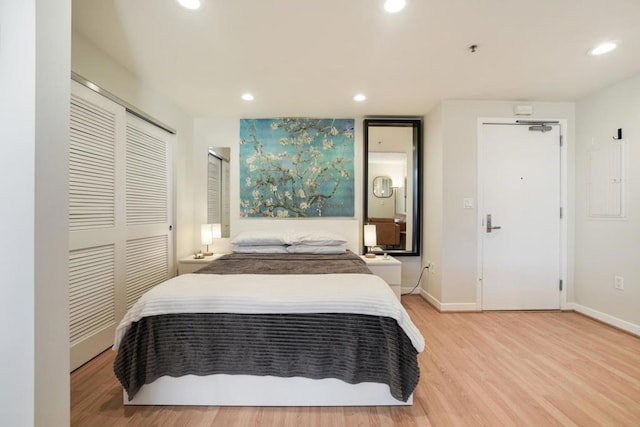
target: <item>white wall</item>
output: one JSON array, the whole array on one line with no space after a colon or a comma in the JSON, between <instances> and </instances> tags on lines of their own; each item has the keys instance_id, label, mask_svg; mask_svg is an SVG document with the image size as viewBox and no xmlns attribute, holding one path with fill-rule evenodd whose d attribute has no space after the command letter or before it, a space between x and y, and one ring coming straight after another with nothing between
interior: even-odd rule
<instances>
[{"instance_id":1,"label":"white wall","mask_svg":"<svg viewBox=\"0 0 640 427\"><path fill-rule=\"evenodd\" d=\"M0 251L0 265L2 269L0 308L0 339L2 343L0 370L3 386L0 390L0 418L6 426L69 426L68 328L67 283L67 162L69 74L71 1L24 0L19 2L0 1L0 89L4 102L0 103L0 121L4 134L0 141L0 185L5 209L0 210L0 219L5 226Z\"/></svg>"},{"instance_id":2,"label":"white wall","mask_svg":"<svg viewBox=\"0 0 640 427\"><path fill-rule=\"evenodd\" d=\"M14 102L0 102L0 122L4 134L0 141L0 186L3 197L3 207L11 205L12 209L0 209L0 218L3 224L11 224L4 229L0 255L0 264L4 273L1 281L2 293L0 300L0 326L2 346L0 373L4 386L0 388L0 418L10 425L22 426L33 425L35 405L34 398L34 314L34 255L35 247L34 212L35 158L35 76L36 67L35 47L35 0L18 2L0 1L0 90L4 99L10 99ZM11 42L13 40L24 40L21 44Z\"/></svg>"},{"instance_id":3,"label":"white wall","mask_svg":"<svg viewBox=\"0 0 640 427\"><path fill-rule=\"evenodd\" d=\"M425 231L428 243L428 252L423 257L424 261L441 258L440 265L436 265L436 272L441 274L441 294L439 301L455 309L477 309L476 293L478 276L477 265L477 222L478 214L476 209L463 209L462 203L464 198L473 198L477 203L477 120L481 117L514 117L513 110L514 102L490 101L443 101L439 107L427 116L427 122L436 125L440 122L442 127L442 186L442 211L441 238L428 236L438 225L440 212L435 208L436 219L426 218L426 223L430 228ZM573 158L574 103L526 103L534 107L534 115L528 118L568 119L568 147L569 159ZM428 133L428 138L435 138L435 141L427 141L427 168L438 160L429 158L429 151L435 156L439 156L438 132ZM429 171L427 177L436 181L427 184L428 191L437 191L437 172ZM568 176L573 175L573 165L570 160ZM573 207L569 201L568 215L571 219ZM439 197L438 192L427 196L432 199ZM432 207L427 207L427 213L431 212Z\"/></svg>"},{"instance_id":4,"label":"white wall","mask_svg":"<svg viewBox=\"0 0 640 427\"><path fill-rule=\"evenodd\" d=\"M442 280L441 267L442 263L443 233L443 149L442 106L438 105L425 117L425 124L424 159L423 163L424 175L423 184L424 188L423 197L423 267L429 263L433 266L424 273L421 286L425 293L435 299L431 302L442 301Z\"/></svg>"},{"instance_id":5,"label":"white wall","mask_svg":"<svg viewBox=\"0 0 640 427\"><path fill-rule=\"evenodd\" d=\"M193 194L194 188L193 181L194 177L191 165L193 148L193 117L161 95L130 71L124 68L80 35L74 32L72 36L72 47L71 68L75 72L151 116L176 130L176 149L174 153L176 159L175 180L176 202L175 209L177 221L175 225L176 253L178 257L185 256L191 253L192 242L200 232L199 225L194 216Z\"/></svg>"},{"instance_id":6,"label":"white wall","mask_svg":"<svg viewBox=\"0 0 640 427\"><path fill-rule=\"evenodd\" d=\"M38 0L36 8L37 29L36 50L36 151L35 155L36 175L35 198L35 281L36 285L35 314L36 329L35 344L35 426L67 425L69 418L69 337L68 276L68 169L69 111L71 39L69 30L71 26L71 1Z\"/></svg>"},{"instance_id":7,"label":"white wall","mask_svg":"<svg viewBox=\"0 0 640 427\"><path fill-rule=\"evenodd\" d=\"M592 94L578 101L576 108L577 124L576 141L576 223L575 276L575 301L579 309L604 320L618 320L619 325L640 334L640 170L637 166L640 162L640 75ZM622 128L623 136L627 146L626 172L627 196L627 217L622 220L597 220L588 218L586 190L588 173L588 154L590 149L610 145L618 128ZM623 276L625 291L614 290L614 275Z\"/></svg>"}]
</instances>

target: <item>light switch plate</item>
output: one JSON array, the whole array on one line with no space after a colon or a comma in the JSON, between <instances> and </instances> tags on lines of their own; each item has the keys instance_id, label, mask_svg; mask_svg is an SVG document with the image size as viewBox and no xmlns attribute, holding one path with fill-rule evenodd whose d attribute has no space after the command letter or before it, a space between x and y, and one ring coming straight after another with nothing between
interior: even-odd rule
<instances>
[{"instance_id":1,"label":"light switch plate","mask_svg":"<svg viewBox=\"0 0 640 427\"><path fill-rule=\"evenodd\" d=\"M475 205L475 200L472 198L464 198L463 201L463 208L466 209L474 209Z\"/></svg>"}]
</instances>

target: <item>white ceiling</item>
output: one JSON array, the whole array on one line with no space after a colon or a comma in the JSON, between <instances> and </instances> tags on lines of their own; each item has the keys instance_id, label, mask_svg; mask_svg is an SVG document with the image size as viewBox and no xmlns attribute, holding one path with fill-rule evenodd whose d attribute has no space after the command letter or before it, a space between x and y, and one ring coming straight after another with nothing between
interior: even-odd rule
<instances>
[{"instance_id":1,"label":"white ceiling","mask_svg":"<svg viewBox=\"0 0 640 427\"><path fill-rule=\"evenodd\" d=\"M173 0L73 0L73 29L147 83L196 116L233 117L311 116L354 117L369 115L423 115L443 99L469 99L529 101L573 101L597 89L640 73L640 0L410 0L406 9L395 16L383 12L382 0L203 0L203 8L196 12L184 10ZM600 57L586 56L585 51L604 40L620 40L619 49ZM241 101L240 94L249 91L256 96L252 103ZM353 102L352 96L362 91L369 98L363 103ZM473 54L466 48L473 43L480 47Z\"/></svg>"}]
</instances>

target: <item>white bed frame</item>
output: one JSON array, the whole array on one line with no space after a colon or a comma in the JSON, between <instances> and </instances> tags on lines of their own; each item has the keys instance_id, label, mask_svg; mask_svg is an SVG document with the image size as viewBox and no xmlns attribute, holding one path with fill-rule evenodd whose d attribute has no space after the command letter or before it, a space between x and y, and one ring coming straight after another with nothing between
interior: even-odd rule
<instances>
[{"instance_id":1,"label":"white bed frame","mask_svg":"<svg viewBox=\"0 0 640 427\"><path fill-rule=\"evenodd\" d=\"M125 391L124 400L125 405L195 405L218 406L385 406L412 405L414 395L410 396L407 402L401 402L391 396L388 385L368 382L352 385L336 379L324 379L316 380L299 377L285 378L269 376L234 375L219 374L206 376L187 375L180 377L162 377L150 384L144 385L136 395L133 400L129 401Z\"/></svg>"}]
</instances>

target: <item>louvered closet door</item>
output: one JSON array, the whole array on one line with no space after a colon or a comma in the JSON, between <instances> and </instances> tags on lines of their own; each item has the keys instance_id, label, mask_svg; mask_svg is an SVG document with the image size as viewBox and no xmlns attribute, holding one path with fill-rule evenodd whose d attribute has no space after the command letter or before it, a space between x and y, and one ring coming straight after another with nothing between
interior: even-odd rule
<instances>
[{"instance_id":1,"label":"louvered closet door","mask_svg":"<svg viewBox=\"0 0 640 427\"><path fill-rule=\"evenodd\" d=\"M171 164L173 140L172 135L129 114L120 106L75 82L72 82L69 167L70 287L70 361L72 370L81 365L112 345L116 326L127 311L146 290L174 275L172 233L170 227L172 196Z\"/></svg>"},{"instance_id":2,"label":"louvered closet door","mask_svg":"<svg viewBox=\"0 0 640 427\"><path fill-rule=\"evenodd\" d=\"M230 204L229 200L230 196L229 192L230 174L229 162L214 155L209 153L208 157L207 178L207 224L220 223L221 227L222 237L229 237L230 229Z\"/></svg>"},{"instance_id":3,"label":"louvered closet door","mask_svg":"<svg viewBox=\"0 0 640 427\"><path fill-rule=\"evenodd\" d=\"M207 223L212 224L221 223L221 202L222 198L221 189L221 176L222 170L221 168L222 160L210 153L208 155L207 178Z\"/></svg>"},{"instance_id":4,"label":"louvered closet door","mask_svg":"<svg viewBox=\"0 0 640 427\"><path fill-rule=\"evenodd\" d=\"M173 246L170 220L171 215L171 155L173 138L170 134L128 113L126 135L126 225L127 229L126 248L126 304L125 311L132 306L145 291L174 275L173 260Z\"/></svg>"},{"instance_id":5,"label":"louvered closet door","mask_svg":"<svg viewBox=\"0 0 640 427\"><path fill-rule=\"evenodd\" d=\"M116 296L118 283L123 283L124 271L120 266L124 260L119 247L124 239L124 223L118 206L124 206L124 198L121 190L124 159L124 145L118 141L124 141L126 116L124 108L73 81L70 108L69 189L69 234L70 238L69 267L70 340L71 369L78 367L112 344L116 325Z\"/></svg>"},{"instance_id":6,"label":"louvered closet door","mask_svg":"<svg viewBox=\"0 0 640 427\"><path fill-rule=\"evenodd\" d=\"M221 165L222 167L220 192L221 196L221 219L222 237L230 237L230 169L228 161L224 160Z\"/></svg>"}]
</instances>

